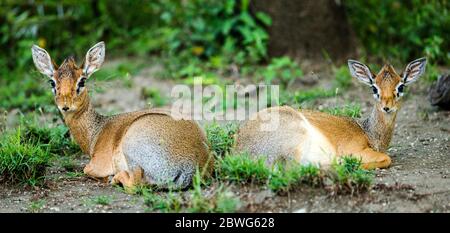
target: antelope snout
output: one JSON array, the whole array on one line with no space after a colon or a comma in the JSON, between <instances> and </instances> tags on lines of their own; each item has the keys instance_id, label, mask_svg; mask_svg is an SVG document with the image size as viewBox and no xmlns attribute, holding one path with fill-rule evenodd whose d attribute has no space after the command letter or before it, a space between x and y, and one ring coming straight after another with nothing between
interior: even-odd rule
<instances>
[{"instance_id":1,"label":"antelope snout","mask_svg":"<svg viewBox=\"0 0 450 233\"><path fill-rule=\"evenodd\" d=\"M384 106L383 108L382 106L382 111L385 113L389 113L387 114L395 112L397 110L396 107L392 107Z\"/></svg>"}]
</instances>

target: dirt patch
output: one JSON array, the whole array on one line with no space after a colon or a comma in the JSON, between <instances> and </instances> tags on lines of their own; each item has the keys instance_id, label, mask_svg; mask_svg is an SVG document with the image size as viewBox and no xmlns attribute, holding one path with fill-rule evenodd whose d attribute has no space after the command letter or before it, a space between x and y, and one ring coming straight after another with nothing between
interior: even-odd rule
<instances>
[{"instance_id":1,"label":"dirt patch","mask_svg":"<svg viewBox=\"0 0 450 233\"><path fill-rule=\"evenodd\" d=\"M301 187L293 192L283 195L276 195L270 191L249 185L244 187L232 186L233 192L241 198L242 204L239 211L246 212L407 212L450 212L450 112L440 111L430 106L426 99L426 88L419 83L412 87L398 116L395 133L388 152L393 160L392 168L377 171L373 189L366 193L358 195L335 195L323 189L317 188ZM52 173L48 187L38 189L10 187L0 187L0 212L30 212L34 211L47 212L143 212L147 209L141 196L130 195L107 184L84 177L68 177L65 170L55 169ZM105 92L94 94L93 101L99 110L105 113L136 110L149 105L139 95L142 86L157 87L163 94L170 95L170 89L176 83L151 77L156 68L150 68L133 78L133 85L126 88L120 80L109 86ZM371 105L370 90L357 84L341 97L315 101L314 105L333 106L347 102L361 103L363 115L367 115ZM107 196L110 200L109 204L97 204L94 199L100 196ZM86 155L76 160L80 166L77 171L81 172L88 159ZM321 82L330 82L328 78L321 78Z\"/></svg>"}]
</instances>

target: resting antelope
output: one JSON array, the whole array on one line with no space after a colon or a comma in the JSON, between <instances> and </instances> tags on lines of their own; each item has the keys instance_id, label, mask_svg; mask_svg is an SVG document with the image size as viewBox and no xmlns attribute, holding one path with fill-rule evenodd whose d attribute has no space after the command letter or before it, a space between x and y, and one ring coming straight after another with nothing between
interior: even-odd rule
<instances>
[{"instance_id":1,"label":"resting antelope","mask_svg":"<svg viewBox=\"0 0 450 233\"><path fill-rule=\"evenodd\" d=\"M252 116L237 132L235 150L248 152L253 157L266 156L268 165L279 160L293 160L303 164L330 165L335 158L344 155L352 155L360 158L364 169L387 168L391 163L391 159L386 152L392 137L397 113L400 107L404 88L418 79L425 72L426 58L420 58L409 63L402 74L398 75L391 65L384 65L378 75L373 75L367 66L357 61L349 60L348 65L352 76L371 88L375 102L373 109L368 118L359 123L352 118L334 116L326 113L304 110L296 110L287 106L264 109ZM266 120L277 116L279 120L278 128L271 131L262 130L263 124L267 124Z\"/></svg>"},{"instance_id":2,"label":"resting antelope","mask_svg":"<svg viewBox=\"0 0 450 233\"><path fill-rule=\"evenodd\" d=\"M211 172L213 161L209 159L209 149L205 135L196 122L184 120L174 120L169 111L161 109L153 109L119 114L112 116L104 116L97 113L90 102L88 92L85 84L93 73L98 70L104 61L105 51L105 44L100 41L87 52L83 65L78 66L72 57L67 58L59 67L52 61L48 53L43 49L35 45L32 48L32 55L35 65L40 72L48 77L56 103L72 135L79 145L84 153L89 154L91 159L84 169L85 174L93 177L102 178L113 176L111 183L119 183L128 188L142 182L158 185L164 187L184 188L190 184L197 167L201 170L207 166L207 171Z\"/></svg>"}]
</instances>

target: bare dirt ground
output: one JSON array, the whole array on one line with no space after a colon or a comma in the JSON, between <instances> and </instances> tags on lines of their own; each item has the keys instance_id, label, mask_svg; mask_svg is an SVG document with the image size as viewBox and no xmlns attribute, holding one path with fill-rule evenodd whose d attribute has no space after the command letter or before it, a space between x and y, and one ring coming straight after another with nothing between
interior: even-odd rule
<instances>
[{"instance_id":1,"label":"bare dirt ground","mask_svg":"<svg viewBox=\"0 0 450 233\"><path fill-rule=\"evenodd\" d=\"M373 189L360 195L336 195L322 188L302 187L286 195L276 195L270 191L248 185L243 187L233 186L233 191L242 201L239 211L244 212L450 212L450 112L440 111L430 106L426 98L427 83L420 82L407 89L409 93L402 108L398 114L396 130L388 152L393 160L393 164L389 169L377 170ZM32 211L47 212L145 212L146 207L141 196L127 194L117 188L83 176L70 178L65 175L66 171L56 166L50 172L51 181L46 187L37 189L14 187L1 187L0 192L0 212L28 212ZM140 97L140 90L143 86L156 87L168 95L174 82L152 78L155 68L145 70L135 77L131 88L126 87L119 81L108 85L105 92L94 94L92 101L101 112L115 112L136 110L147 105ZM363 116L368 114L372 101L370 90L355 81L349 91L335 99L316 100L313 105L332 106L349 102L361 103ZM99 196L109 196L112 202L107 205L99 205L92 199ZM77 171L82 171L83 166L88 162L88 156L81 156L77 161ZM319 83L329 83L330 79L324 74ZM42 203L37 207L32 203Z\"/></svg>"}]
</instances>

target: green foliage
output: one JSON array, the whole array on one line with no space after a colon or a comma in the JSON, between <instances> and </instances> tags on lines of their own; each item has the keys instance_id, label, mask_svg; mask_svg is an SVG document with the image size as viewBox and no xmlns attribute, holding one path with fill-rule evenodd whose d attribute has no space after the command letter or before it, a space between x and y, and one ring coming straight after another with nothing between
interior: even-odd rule
<instances>
[{"instance_id":1,"label":"green foliage","mask_svg":"<svg viewBox=\"0 0 450 233\"><path fill-rule=\"evenodd\" d=\"M25 140L25 135L20 126L13 132L2 135L0 139L0 181L16 184L17 183L32 185L33 186L41 184L44 179L46 169L50 164L52 157L49 152L49 148L43 147L30 140Z\"/></svg>"},{"instance_id":2,"label":"green foliage","mask_svg":"<svg viewBox=\"0 0 450 233\"><path fill-rule=\"evenodd\" d=\"M340 160L332 165L331 169L323 171L318 167L314 165L302 165L292 162L288 164L278 162L270 167L265 164L263 159L252 159L246 154L240 155L228 155L217 160L216 168L217 172L216 178L221 182L226 181L239 184L250 183L265 186L277 193L283 193L291 191L300 185L305 184L313 187L323 185L323 179L331 179L333 183L331 189L336 189L341 192L359 192L368 190L371 186L374 176L373 172L362 169L361 165L361 161L353 157L344 157Z\"/></svg>"},{"instance_id":3,"label":"green foliage","mask_svg":"<svg viewBox=\"0 0 450 233\"><path fill-rule=\"evenodd\" d=\"M361 106L358 104L346 104L346 105L329 108L324 109L323 111L329 113L333 115L340 116L345 116L355 118L360 118L361 116Z\"/></svg>"},{"instance_id":4,"label":"green foliage","mask_svg":"<svg viewBox=\"0 0 450 233\"><path fill-rule=\"evenodd\" d=\"M321 183L320 169L316 166L312 165L308 165L304 166L297 164L295 164L288 167L280 165L277 165L276 168L272 171L272 175L269 181L268 185L270 189L276 192L287 192L291 190L300 184L305 183L311 186L315 186Z\"/></svg>"},{"instance_id":5,"label":"green foliage","mask_svg":"<svg viewBox=\"0 0 450 233\"><path fill-rule=\"evenodd\" d=\"M31 64L31 45L36 44L47 49L57 62L72 53L82 59L87 49L97 41L102 40L107 41L108 53L140 56L155 53L162 54L167 62L163 62L167 74L176 78L202 74L211 69L221 69L232 63L243 64L258 62L266 57L268 36L265 27L271 24L270 18L262 12L249 13L249 0L231 0L219 1L203 0L181 1L135 1L129 0L114 2L105 0L76 2L69 0L58 1L51 0L22 4L16 1L3 1L0 8L0 21L5 22L0 28L1 35L0 48L3 52L0 58L0 65L8 70L22 69Z\"/></svg>"},{"instance_id":6,"label":"green foliage","mask_svg":"<svg viewBox=\"0 0 450 233\"><path fill-rule=\"evenodd\" d=\"M23 135L21 138L22 142L26 143L26 142L41 146L42 147L47 147L49 152L55 155L73 155L81 152L79 146L70 138L69 129L64 125L59 125L52 128L40 125L34 121L24 120L23 124L24 126Z\"/></svg>"},{"instance_id":7,"label":"green foliage","mask_svg":"<svg viewBox=\"0 0 450 233\"><path fill-rule=\"evenodd\" d=\"M230 191L222 185L220 186L211 193L206 196L202 189L202 185L204 181L198 169L193 179L193 188L191 191L191 199L189 203L188 210L189 212L214 213L226 213L235 212L239 205L239 199Z\"/></svg>"},{"instance_id":8,"label":"green foliage","mask_svg":"<svg viewBox=\"0 0 450 233\"><path fill-rule=\"evenodd\" d=\"M222 213L235 212L239 204L239 199L233 195L234 194L222 185L212 191L206 194L202 187L206 182L202 177L200 171L197 171L193 178L193 188L186 193L190 195L186 198L183 198L182 193L178 192L173 192L169 188L169 191L165 193L156 193L151 188L143 187L135 189L135 193L143 195L144 199L144 203L148 206L148 211L171 212L189 212L216 213L214 212Z\"/></svg>"},{"instance_id":9,"label":"green foliage","mask_svg":"<svg viewBox=\"0 0 450 233\"><path fill-rule=\"evenodd\" d=\"M45 200L33 200L35 201L31 201L28 205L27 210L30 212L35 213L40 211L45 206L46 202Z\"/></svg>"},{"instance_id":10,"label":"green foliage","mask_svg":"<svg viewBox=\"0 0 450 233\"><path fill-rule=\"evenodd\" d=\"M145 88L145 87L141 89L141 94L142 98L146 100L154 107L160 107L166 105L168 100L167 99L166 97L162 95L159 89L155 88Z\"/></svg>"},{"instance_id":11,"label":"green foliage","mask_svg":"<svg viewBox=\"0 0 450 233\"><path fill-rule=\"evenodd\" d=\"M296 91L294 94L293 99L294 99L296 103L302 103L304 102L322 98L326 98L331 97L335 95L335 91L333 90L329 90L318 88L307 89L309 90Z\"/></svg>"},{"instance_id":12,"label":"green foliage","mask_svg":"<svg viewBox=\"0 0 450 233\"><path fill-rule=\"evenodd\" d=\"M337 160L332 166L335 172L335 182L340 190L353 192L357 192L366 190L371 186L374 176L374 172L363 169L361 165L361 160L355 157L349 156L345 156Z\"/></svg>"},{"instance_id":13,"label":"green foliage","mask_svg":"<svg viewBox=\"0 0 450 233\"><path fill-rule=\"evenodd\" d=\"M166 194L158 194L154 193L150 190L144 189L144 193L143 194L144 198L144 202L148 207L148 211L174 212L180 212L182 208L183 203L180 196L179 195L172 192L170 192Z\"/></svg>"},{"instance_id":14,"label":"green foliage","mask_svg":"<svg viewBox=\"0 0 450 233\"><path fill-rule=\"evenodd\" d=\"M103 195L99 195L101 196L97 196L91 199L91 202L98 205L110 205L112 202L112 198L109 196Z\"/></svg>"},{"instance_id":15,"label":"green foliage","mask_svg":"<svg viewBox=\"0 0 450 233\"><path fill-rule=\"evenodd\" d=\"M444 0L414 0L408 1L394 0L370 0L366 1L352 0L346 0L344 4L353 27L357 35L364 45L368 53L388 59L396 58L400 58L403 62L407 62L415 58L426 56L433 61L443 64L449 64L450 60L450 41L448 40L450 33L450 18L448 1Z\"/></svg>"},{"instance_id":16,"label":"green foliage","mask_svg":"<svg viewBox=\"0 0 450 233\"><path fill-rule=\"evenodd\" d=\"M246 183L248 182L260 184L265 184L267 180L271 174L271 170L267 167L265 163L265 159L253 159L248 156L245 152L244 154L232 155L225 156L222 158L218 158L217 161L216 169L219 175L219 179L239 183Z\"/></svg>"},{"instance_id":17,"label":"green foliage","mask_svg":"<svg viewBox=\"0 0 450 233\"><path fill-rule=\"evenodd\" d=\"M208 141L209 141L212 150L216 156L221 157L230 152L231 149L234 144L234 135L238 128L238 124L228 123L226 125L222 126L215 122L205 126Z\"/></svg>"},{"instance_id":18,"label":"green foliage","mask_svg":"<svg viewBox=\"0 0 450 233\"><path fill-rule=\"evenodd\" d=\"M29 74L16 71L11 73L0 68L0 108L10 109L14 109L16 108L22 111L32 111L52 104L52 95L50 85L47 86L47 81L39 78L34 78Z\"/></svg>"},{"instance_id":19,"label":"green foliage","mask_svg":"<svg viewBox=\"0 0 450 233\"><path fill-rule=\"evenodd\" d=\"M266 84L273 84L274 79L275 80L279 81L281 85L284 89L295 81L295 79L301 78L303 76L303 72L297 63L290 58L286 56L282 57L272 58L270 63L266 67L260 71L260 75L265 79Z\"/></svg>"}]
</instances>

